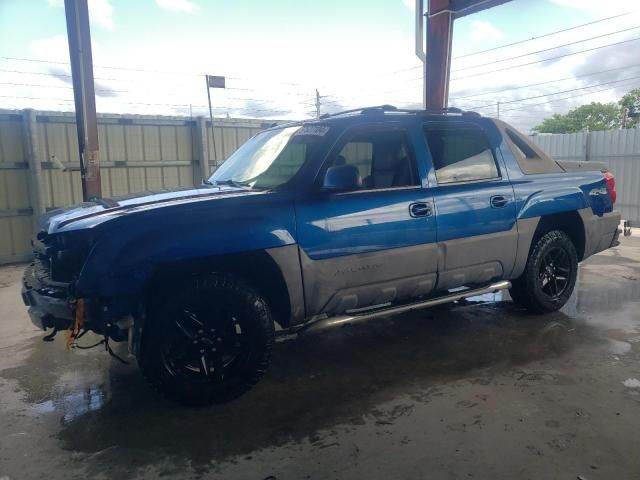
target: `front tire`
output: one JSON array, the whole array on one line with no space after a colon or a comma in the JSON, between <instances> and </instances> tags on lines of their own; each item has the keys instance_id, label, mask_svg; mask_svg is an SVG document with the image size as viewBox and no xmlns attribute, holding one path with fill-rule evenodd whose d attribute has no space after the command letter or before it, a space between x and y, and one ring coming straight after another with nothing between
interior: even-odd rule
<instances>
[{"instance_id":1,"label":"front tire","mask_svg":"<svg viewBox=\"0 0 640 480\"><path fill-rule=\"evenodd\" d=\"M175 291L149 306L149 314L142 335L138 362L143 374L152 385L169 399L195 406L227 402L240 396L255 385L268 368L275 335L273 319L267 304L257 291L240 279L225 274L209 274L192 277L180 285Z\"/></svg>"},{"instance_id":2,"label":"front tire","mask_svg":"<svg viewBox=\"0 0 640 480\"><path fill-rule=\"evenodd\" d=\"M577 278L578 264L577 252L573 243L568 235L560 230L552 230L539 237L530 252L524 272L519 278L513 281L510 293L514 302L528 309L538 313L552 312L558 310L566 303L573 292Z\"/></svg>"}]
</instances>

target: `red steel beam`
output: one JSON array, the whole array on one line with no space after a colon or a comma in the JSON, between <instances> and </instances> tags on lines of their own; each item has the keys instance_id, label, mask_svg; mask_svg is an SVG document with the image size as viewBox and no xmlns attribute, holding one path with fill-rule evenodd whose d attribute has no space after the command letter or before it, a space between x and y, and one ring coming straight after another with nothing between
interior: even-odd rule
<instances>
[{"instance_id":1,"label":"red steel beam","mask_svg":"<svg viewBox=\"0 0 640 480\"><path fill-rule=\"evenodd\" d=\"M426 25L425 99L427 108L434 110L446 108L448 104L452 40L453 32L453 21L458 18L487 9L512 0L428 0L428 9Z\"/></svg>"},{"instance_id":2,"label":"red steel beam","mask_svg":"<svg viewBox=\"0 0 640 480\"><path fill-rule=\"evenodd\" d=\"M426 41L425 84L426 92L425 96L427 108L433 110L447 108L449 83L453 22L453 13L450 0L429 0L426 27Z\"/></svg>"}]
</instances>

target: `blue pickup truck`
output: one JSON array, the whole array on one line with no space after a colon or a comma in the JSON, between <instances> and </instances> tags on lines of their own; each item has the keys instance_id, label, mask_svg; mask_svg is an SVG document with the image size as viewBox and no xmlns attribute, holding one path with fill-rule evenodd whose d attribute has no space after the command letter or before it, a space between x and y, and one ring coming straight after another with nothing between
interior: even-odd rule
<instances>
[{"instance_id":1,"label":"blue pickup truck","mask_svg":"<svg viewBox=\"0 0 640 480\"><path fill-rule=\"evenodd\" d=\"M201 186L84 203L46 214L34 241L34 261L24 275L23 296L33 322L42 329L69 330L72 342L80 343L83 332L94 331L108 341L127 341L145 377L168 398L197 405L229 401L251 388L267 370L276 333L314 330L430 306L508 288L515 303L540 314L560 309L574 290L579 262L618 243L620 215L613 209L616 196L613 174L587 164L559 164L506 123L459 110L411 111L384 105L277 126L257 134L237 150Z\"/></svg>"}]
</instances>

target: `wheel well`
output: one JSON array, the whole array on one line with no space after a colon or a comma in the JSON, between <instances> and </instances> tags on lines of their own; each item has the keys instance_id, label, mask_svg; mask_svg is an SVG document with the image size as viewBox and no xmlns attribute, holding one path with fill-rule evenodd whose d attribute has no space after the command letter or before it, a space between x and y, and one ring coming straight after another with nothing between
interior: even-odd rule
<instances>
[{"instance_id":1,"label":"wheel well","mask_svg":"<svg viewBox=\"0 0 640 480\"><path fill-rule=\"evenodd\" d=\"M581 216L575 211L554 214L542 216L538 226L532 244L539 238L546 233L552 230L560 230L566 233L572 241L576 249L578 260L582 260L585 249L585 228Z\"/></svg>"},{"instance_id":2,"label":"wheel well","mask_svg":"<svg viewBox=\"0 0 640 480\"><path fill-rule=\"evenodd\" d=\"M288 290L283 275L278 266L268 253L264 251L255 251L247 253L210 257L164 264L158 267L147 284L148 299L151 291L156 296L171 290L171 286L185 276L215 272L221 272L237 276L258 290L260 294L264 297L272 312L275 320L282 328L289 327L291 314Z\"/></svg>"}]
</instances>

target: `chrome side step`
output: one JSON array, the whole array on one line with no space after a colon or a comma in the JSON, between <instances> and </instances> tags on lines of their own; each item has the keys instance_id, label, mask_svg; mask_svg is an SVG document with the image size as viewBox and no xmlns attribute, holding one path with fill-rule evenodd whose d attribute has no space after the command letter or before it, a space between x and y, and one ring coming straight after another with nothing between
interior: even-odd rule
<instances>
[{"instance_id":1,"label":"chrome side step","mask_svg":"<svg viewBox=\"0 0 640 480\"><path fill-rule=\"evenodd\" d=\"M318 320L309 324L301 329L299 333L306 332L316 332L346 324L358 322L386 316L389 316L448 303L466 298L495 292L511 288L511 281L503 280L484 287L456 292L443 296L409 304L394 306L373 311L356 314L335 316Z\"/></svg>"}]
</instances>

